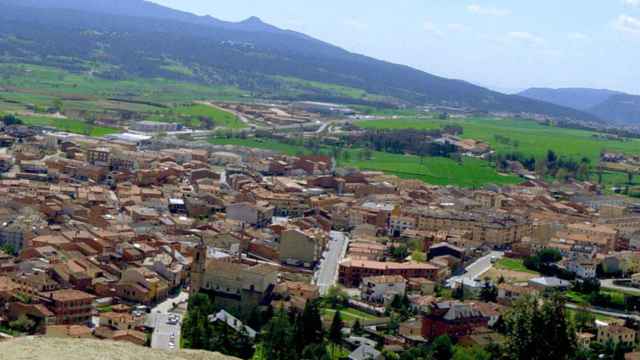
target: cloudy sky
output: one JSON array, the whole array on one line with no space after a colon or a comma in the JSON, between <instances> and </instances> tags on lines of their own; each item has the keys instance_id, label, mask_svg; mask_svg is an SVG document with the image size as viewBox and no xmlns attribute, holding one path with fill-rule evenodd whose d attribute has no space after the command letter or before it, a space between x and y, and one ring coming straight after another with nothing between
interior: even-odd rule
<instances>
[{"instance_id":1,"label":"cloudy sky","mask_svg":"<svg viewBox=\"0 0 640 360\"><path fill-rule=\"evenodd\" d=\"M272 25L302 32L351 51L410 66L438 75L466 80L505 92L515 92L531 86L556 87L584 87L607 88L640 94L640 0L420 0L238 0L228 1L194 0L152 0L157 3L203 15L207 14L227 21L237 21L256 15Z\"/></svg>"}]
</instances>

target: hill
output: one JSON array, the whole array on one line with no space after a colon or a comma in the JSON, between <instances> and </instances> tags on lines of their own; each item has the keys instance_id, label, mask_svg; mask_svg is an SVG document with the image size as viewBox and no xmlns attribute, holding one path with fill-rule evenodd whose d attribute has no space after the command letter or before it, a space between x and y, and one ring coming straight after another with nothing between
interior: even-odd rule
<instances>
[{"instance_id":1,"label":"hill","mask_svg":"<svg viewBox=\"0 0 640 360\"><path fill-rule=\"evenodd\" d=\"M537 100L552 103L560 106L569 107L581 111L587 112L609 122L626 125L636 125L640 124L640 96L626 94L621 92L603 89L573 88L554 89L546 88L530 88L517 95Z\"/></svg>"},{"instance_id":2,"label":"hill","mask_svg":"<svg viewBox=\"0 0 640 360\"><path fill-rule=\"evenodd\" d=\"M42 337L22 337L4 341L0 343L0 359L25 360L153 360L233 360L234 358L215 353L200 351L181 351L171 352L152 349L138 346L125 342L116 342L80 339L58 339Z\"/></svg>"},{"instance_id":3,"label":"hill","mask_svg":"<svg viewBox=\"0 0 640 360\"><path fill-rule=\"evenodd\" d=\"M253 17L238 23L225 22L208 16L198 16L139 0L0 0L0 61L53 66L106 79L122 80L134 77L170 79L212 85L225 85L239 87L257 97L283 99L332 101L355 104L392 105L421 105L430 104L466 107L482 111L501 111L545 114L559 118L592 121L597 120L596 116L572 109L522 97L502 94L459 80L446 79L405 66L389 63L353 53L297 32L279 29Z\"/></svg>"}]
</instances>

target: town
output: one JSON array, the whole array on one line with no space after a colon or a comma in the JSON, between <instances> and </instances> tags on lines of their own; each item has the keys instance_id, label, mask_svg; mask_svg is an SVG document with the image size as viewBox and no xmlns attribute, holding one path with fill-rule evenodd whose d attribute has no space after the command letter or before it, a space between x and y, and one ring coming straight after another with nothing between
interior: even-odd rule
<instances>
[{"instance_id":1,"label":"town","mask_svg":"<svg viewBox=\"0 0 640 360\"><path fill-rule=\"evenodd\" d=\"M87 338L120 341L172 351L184 348L211 350L243 358L297 358L310 351L329 352L329 357L354 359L415 358L417 349L484 354L510 343L509 323L513 322L514 310L528 299L556 299L575 327L571 334L580 350L626 351L626 359L640 359L640 353L634 353L640 321L640 204L625 196L604 193L601 185L587 181L547 182L526 174L518 184L470 189L432 185L379 172L338 167L335 157L322 154L283 155L279 152L155 136L166 128L143 123L150 135L131 133L94 137L27 127L6 116L0 139L1 147L0 296L2 303L0 334L6 338L34 335L58 338ZM285 328L300 330L295 321L303 321L306 336L292 348L286 345ZM459 151L475 157L477 144L446 135ZM325 330L333 346L323 347ZM481 143L479 154L491 151ZM299 355L277 354L286 350Z\"/></svg>"}]
</instances>

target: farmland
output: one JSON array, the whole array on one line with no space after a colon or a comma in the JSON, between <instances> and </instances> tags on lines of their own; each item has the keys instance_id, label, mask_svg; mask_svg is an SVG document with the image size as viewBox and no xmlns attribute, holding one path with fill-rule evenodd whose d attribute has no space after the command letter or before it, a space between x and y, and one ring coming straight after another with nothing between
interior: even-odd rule
<instances>
[{"instance_id":1,"label":"farmland","mask_svg":"<svg viewBox=\"0 0 640 360\"><path fill-rule=\"evenodd\" d=\"M532 121L509 119L487 118L473 118L456 120L440 120L432 118L403 118L383 120L357 122L360 127L374 129L405 129L410 128L422 130L440 128L447 125L461 125L464 130L462 137L485 141L499 152L519 152L529 156L543 157L549 149L561 155L579 159L586 157L596 164L602 150L617 151L625 153L640 153L640 140L604 140L595 138L596 132L545 126ZM511 144L502 143L496 140L496 135L501 135L512 140Z\"/></svg>"},{"instance_id":2,"label":"farmland","mask_svg":"<svg viewBox=\"0 0 640 360\"><path fill-rule=\"evenodd\" d=\"M338 165L346 167L354 167L363 170L380 171L406 179L418 179L430 184L439 185L456 185L469 188L476 188L488 184L514 184L520 181L517 177L498 174L488 163L477 159L465 159L460 163L447 158L429 157L422 160L418 156L394 154L379 152L373 152L371 158L367 160L360 158L358 149L348 149L349 156L339 156ZM304 146L286 144L273 140L251 139L228 139L216 138L210 140L211 143L221 145L233 145L277 151L290 155L309 152ZM329 153L329 149L324 149L325 153Z\"/></svg>"}]
</instances>

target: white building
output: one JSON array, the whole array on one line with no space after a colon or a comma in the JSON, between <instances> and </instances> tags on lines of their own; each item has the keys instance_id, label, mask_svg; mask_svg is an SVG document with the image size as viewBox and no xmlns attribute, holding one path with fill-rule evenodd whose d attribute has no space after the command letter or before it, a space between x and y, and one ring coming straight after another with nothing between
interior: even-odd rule
<instances>
[{"instance_id":1,"label":"white building","mask_svg":"<svg viewBox=\"0 0 640 360\"><path fill-rule=\"evenodd\" d=\"M365 301L375 303L390 303L396 295L400 296L404 296L406 292L407 283L406 279L399 275L385 275L381 276L376 276L364 278L361 285L361 298Z\"/></svg>"},{"instance_id":2,"label":"white building","mask_svg":"<svg viewBox=\"0 0 640 360\"><path fill-rule=\"evenodd\" d=\"M578 277L584 279L589 279L596 278L596 272L597 264L595 261L585 260L571 260L566 263L567 270L573 273Z\"/></svg>"}]
</instances>

